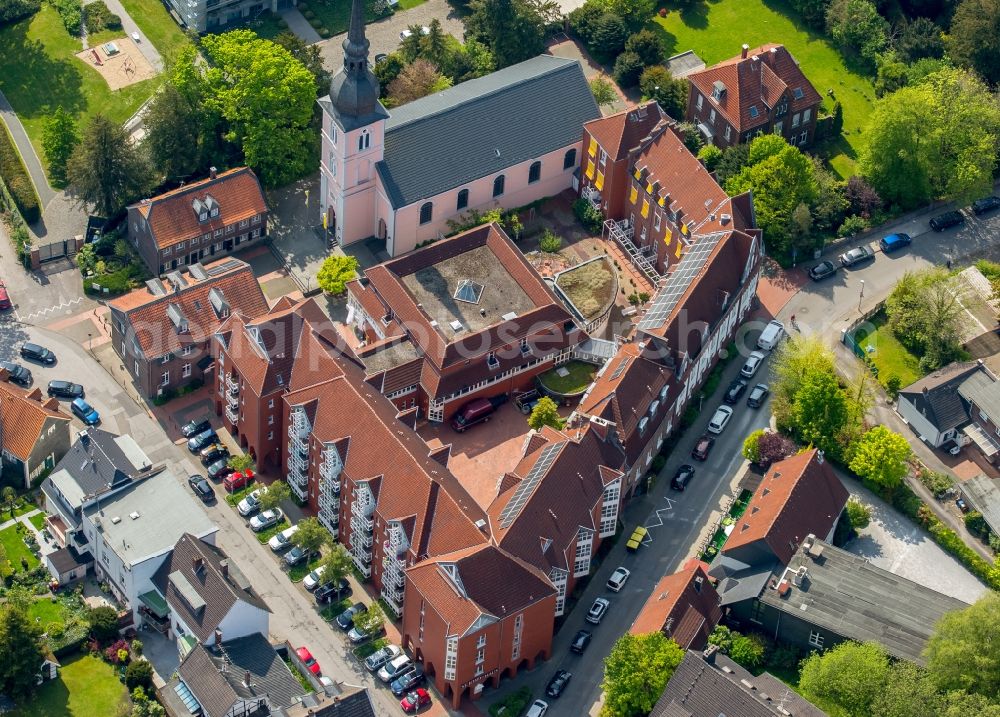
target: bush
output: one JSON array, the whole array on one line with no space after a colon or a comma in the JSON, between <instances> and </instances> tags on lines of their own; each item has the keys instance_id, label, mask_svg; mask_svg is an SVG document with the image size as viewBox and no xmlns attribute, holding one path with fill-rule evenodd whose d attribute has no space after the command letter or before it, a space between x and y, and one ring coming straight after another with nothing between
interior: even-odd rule
<instances>
[{"instance_id":1,"label":"bush","mask_svg":"<svg viewBox=\"0 0 1000 717\"><path fill-rule=\"evenodd\" d=\"M591 234L595 234L600 231L604 218L600 211L593 206L587 199L581 198L575 201L573 205L573 210L576 217Z\"/></svg>"},{"instance_id":2,"label":"bush","mask_svg":"<svg viewBox=\"0 0 1000 717\"><path fill-rule=\"evenodd\" d=\"M4 125L0 134L0 178L4 183L24 221L31 225L40 219L40 206L38 197L25 167L9 133Z\"/></svg>"},{"instance_id":3,"label":"bush","mask_svg":"<svg viewBox=\"0 0 1000 717\"><path fill-rule=\"evenodd\" d=\"M118 617L117 612L112 608L108 606L101 606L90 610L87 614L86 618L91 632L92 637L102 643L108 642L116 638L119 634Z\"/></svg>"},{"instance_id":4,"label":"bush","mask_svg":"<svg viewBox=\"0 0 1000 717\"><path fill-rule=\"evenodd\" d=\"M748 435L743 444L742 451L743 457L752 463L758 464L760 460L759 441L766 431L763 429L758 429Z\"/></svg>"},{"instance_id":5,"label":"bush","mask_svg":"<svg viewBox=\"0 0 1000 717\"><path fill-rule=\"evenodd\" d=\"M854 498L850 498L846 506L846 511L852 529L856 531L864 528L869 525L871 517L871 512L869 507Z\"/></svg>"},{"instance_id":6,"label":"bush","mask_svg":"<svg viewBox=\"0 0 1000 717\"><path fill-rule=\"evenodd\" d=\"M277 22L278 27L282 29L287 29L288 25L287 21L282 18L279 18Z\"/></svg>"},{"instance_id":7,"label":"bush","mask_svg":"<svg viewBox=\"0 0 1000 717\"><path fill-rule=\"evenodd\" d=\"M30 254L31 246L31 240L26 227L21 224L18 224L11 229L10 235L16 251L18 259L25 268L30 268L31 262Z\"/></svg>"},{"instance_id":8,"label":"bush","mask_svg":"<svg viewBox=\"0 0 1000 717\"><path fill-rule=\"evenodd\" d=\"M82 3L78 0L47 0L56 9L65 28L70 34L76 36L80 34L82 22Z\"/></svg>"},{"instance_id":9,"label":"bush","mask_svg":"<svg viewBox=\"0 0 1000 717\"><path fill-rule=\"evenodd\" d=\"M766 644L763 638L756 634L742 635L735 633L729 651L731 659L745 668L752 670L763 663L766 651Z\"/></svg>"},{"instance_id":10,"label":"bush","mask_svg":"<svg viewBox=\"0 0 1000 717\"><path fill-rule=\"evenodd\" d=\"M315 29L317 29L322 26L322 21L317 18L313 18L308 21L311 26Z\"/></svg>"},{"instance_id":11,"label":"bush","mask_svg":"<svg viewBox=\"0 0 1000 717\"><path fill-rule=\"evenodd\" d=\"M147 660L134 660L128 666L125 671L125 682L126 686L130 691L138 687L148 689L152 687L153 667Z\"/></svg>"},{"instance_id":12,"label":"bush","mask_svg":"<svg viewBox=\"0 0 1000 717\"><path fill-rule=\"evenodd\" d=\"M657 454L653 459L651 463L651 471L658 474L664 467L666 463L666 457L662 454Z\"/></svg>"},{"instance_id":13,"label":"bush","mask_svg":"<svg viewBox=\"0 0 1000 717\"><path fill-rule=\"evenodd\" d=\"M525 686L490 706L489 713L491 717L513 717L521 715L532 701L532 692L530 688Z\"/></svg>"},{"instance_id":14,"label":"bush","mask_svg":"<svg viewBox=\"0 0 1000 717\"><path fill-rule=\"evenodd\" d=\"M86 27L89 33L94 33L99 32L105 29L118 30L122 30L122 23L119 16L111 12L103 0L96 0L84 6L83 15Z\"/></svg>"},{"instance_id":15,"label":"bush","mask_svg":"<svg viewBox=\"0 0 1000 717\"><path fill-rule=\"evenodd\" d=\"M357 259L351 256L344 256L334 255L326 258L317 274L317 284L326 293L336 295L344 293L347 281L355 279L358 265Z\"/></svg>"},{"instance_id":16,"label":"bush","mask_svg":"<svg viewBox=\"0 0 1000 717\"><path fill-rule=\"evenodd\" d=\"M708 144L699 151L697 156L710 172L715 170L723 156L723 150L712 144Z\"/></svg>"},{"instance_id":17,"label":"bush","mask_svg":"<svg viewBox=\"0 0 1000 717\"><path fill-rule=\"evenodd\" d=\"M84 289L86 293L101 296L109 296L125 293L137 287L145 273L144 267L137 262L133 262L116 271L84 279Z\"/></svg>"},{"instance_id":18,"label":"bush","mask_svg":"<svg viewBox=\"0 0 1000 717\"><path fill-rule=\"evenodd\" d=\"M939 497L951 489L954 485L954 480L948 474L932 471L926 468L922 468L918 473L918 477L920 481L935 497Z\"/></svg>"},{"instance_id":19,"label":"bush","mask_svg":"<svg viewBox=\"0 0 1000 717\"><path fill-rule=\"evenodd\" d=\"M866 220L860 216L856 215L851 215L844 220L837 231L838 237L844 238L854 236L864 231L868 228L868 224Z\"/></svg>"},{"instance_id":20,"label":"bush","mask_svg":"<svg viewBox=\"0 0 1000 717\"><path fill-rule=\"evenodd\" d=\"M982 514L977 511L973 511L966 514L963 519L966 527L969 532L974 535L981 538L986 538L989 534L989 528Z\"/></svg>"},{"instance_id":21,"label":"bush","mask_svg":"<svg viewBox=\"0 0 1000 717\"><path fill-rule=\"evenodd\" d=\"M621 87L629 88L637 85L641 74L644 68L642 60L637 53L627 51L619 54L614 65L613 74L616 81Z\"/></svg>"},{"instance_id":22,"label":"bush","mask_svg":"<svg viewBox=\"0 0 1000 717\"><path fill-rule=\"evenodd\" d=\"M308 20L310 20L316 17L315 13L311 10L306 10L303 12L303 16Z\"/></svg>"},{"instance_id":23,"label":"bush","mask_svg":"<svg viewBox=\"0 0 1000 717\"><path fill-rule=\"evenodd\" d=\"M607 59L613 58L623 51L628 33L625 23L619 16L607 12L595 21L588 47L592 54L600 58Z\"/></svg>"},{"instance_id":24,"label":"bush","mask_svg":"<svg viewBox=\"0 0 1000 717\"><path fill-rule=\"evenodd\" d=\"M557 252L561 247L562 241L560 237L548 229L545 229L539 243L541 251L549 253Z\"/></svg>"},{"instance_id":25,"label":"bush","mask_svg":"<svg viewBox=\"0 0 1000 717\"><path fill-rule=\"evenodd\" d=\"M0 4L0 25L11 23L32 15L40 9L40 0L3 0Z\"/></svg>"},{"instance_id":26,"label":"bush","mask_svg":"<svg viewBox=\"0 0 1000 717\"><path fill-rule=\"evenodd\" d=\"M625 43L625 50L636 53L646 66L660 65L664 58L664 51L663 44L657 34L650 30L644 29L629 36Z\"/></svg>"},{"instance_id":27,"label":"bush","mask_svg":"<svg viewBox=\"0 0 1000 717\"><path fill-rule=\"evenodd\" d=\"M318 29L318 33L321 37L326 38L330 37L330 32L326 27L322 27Z\"/></svg>"}]
</instances>

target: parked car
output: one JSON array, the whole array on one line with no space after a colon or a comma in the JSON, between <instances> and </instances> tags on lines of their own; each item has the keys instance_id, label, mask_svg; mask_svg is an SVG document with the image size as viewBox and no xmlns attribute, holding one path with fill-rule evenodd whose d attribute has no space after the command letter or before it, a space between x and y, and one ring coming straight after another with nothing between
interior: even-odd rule
<instances>
[{"instance_id":1,"label":"parked car","mask_svg":"<svg viewBox=\"0 0 1000 717\"><path fill-rule=\"evenodd\" d=\"M318 604L326 604L350 595L352 591L351 585L346 578L342 578L336 582L329 582L317 588L314 594L314 598Z\"/></svg>"},{"instance_id":2,"label":"parked car","mask_svg":"<svg viewBox=\"0 0 1000 717\"><path fill-rule=\"evenodd\" d=\"M218 459L207 467L207 476L214 480L219 480L224 478L235 471L228 465L228 457L223 457Z\"/></svg>"},{"instance_id":3,"label":"parked car","mask_svg":"<svg viewBox=\"0 0 1000 717\"><path fill-rule=\"evenodd\" d=\"M372 639L379 638L385 635L385 630L384 626L380 626L373 631L369 632L363 630L354 625L348 632L348 638L351 643L357 645L368 641Z\"/></svg>"},{"instance_id":4,"label":"parked car","mask_svg":"<svg viewBox=\"0 0 1000 717\"><path fill-rule=\"evenodd\" d=\"M575 634L570 646L571 651L577 654L583 654L592 639L592 633L586 630L581 629Z\"/></svg>"},{"instance_id":5,"label":"parked car","mask_svg":"<svg viewBox=\"0 0 1000 717\"><path fill-rule=\"evenodd\" d=\"M194 419L185 424L181 428L182 437L189 438L202 433L211 429L211 425L209 419L205 418L203 419Z\"/></svg>"},{"instance_id":6,"label":"parked car","mask_svg":"<svg viewBox=\"0 0 1000 717\"><path fill-rule=\"evenodd\" d=\"M393 681L401 672L409 667L412 663L411 659L405 654L399 654L382 665L382 667L378 670L377 675L382 682L387 684Z\"/></svg>"},{"instance_id":7,"label":"parked car","mask_svg":"<svg viewBox=\"0 0 1000 717\"><path fill-rule=\"evenodd\" d=\"M20 354L23 358L49 365L56 363L56 355L50 350L40 345L28 342L21 345Z\"/></svg>"},{"instance_id":8,"label":"parked car","mask_svg":"<svg viewBox=\"0 0 1000 717\"><path fill-rule=\"evenodd\" d=\"M416 712L420 709L431 704L431 697L425 688L419 688L411 692L401 699L400 704L402 710L406 713Z\"/></svg>"},{"instance_id":9,"label":"parked car","mask_svg":"<svg viewBox=\"0 0 1000 717\"><path fill-rule=\"evenodd\" d=\"M214 443L204 448L200 451L201 461L203 465L208 465L216 462L219 460L228 458L230 454L228 448L224 445L220 443Z\"/></svg>"},{"instance_id":10,"label":"parked car","mask_svg":"<svg viewBox=\"0 0 1000 717\"><path fill-rule=\"evenodd\" d=\"M994 196L988 196L975 201L972 205L972 211L977 216L1000 208L1000 197Z\"/></svg>"},{"instance_id":11,"label":"parked car","mask_svg":"<svg viewBox=\"0 0 1000 717\"><path fill-rule=\"evenodd\" d=\"M956 505L963 514L971 511L967 504L961 496L954 501Z\"/></svg>"},{"instance_id":12,"label":"parked car","mask_svg":"<svg viewBox=\"0 0 1000 717\"><path fill-rule=\"evenodd\" d=\"M608 580L606 584L608 588L614 592L620 592L626 583L630 575L630 571L623 567L617 567Z\"/></svg>"},{"instance_id":13,"label":"parked car","mask_svg":"<svg viewBox=\"0 0 1000 717\"><path fill-rule=\"evenodd\" d=\"M48 396L53 397L74 399L85 397L85 392L82 385L62 380L51 380L48 385Z\"/></svg>"},{"instance_id":14,"label":"parked car","mask_svg":"<svg viewBox=\"0 0 1000 717\"><path fill-rule=\"evenodd\" d=\"M95 426L99 424L101 419L99 413L82 398L75 398L70 405L71 411L82 421L89 426Z\"/></svg>"},{"instance_id":15,"label":"parked car","mask_svg":"<svg viewBox=\"0 0 1000 717\"><path fill-rule=\"evenodd\" d=\"M717 408L707 427L708 432L718 435L722 433L733 415L733 408L724 405Z\"/></svg>"},{"instance_id":16,"label":"parked car","mask_svg":"<svg viewBox=\"0 0 1000 717\"><path fill-rule=\"evenodd\" d=\"M261 487L247 494L237 505L237 509L239 514L244 517L250 517L259 511L260 507L260 497L263 492L266 492L266 487Z\"/></svg>"},{"instance_id":17,"label":"parked car","mask_svg":"<svg viewBox=\"0 0 1000 717\"><path fill-rule=\"evenodd\" d=\"M397 657L401 654L401 648L392 644L388 644L366 657L364 663L369 672L376 672L384 665Z\"/></svg>"},{"instance_id":18,"label":"parked car","mask_svg":"<svg viewBox=\"0 0 1000 717\"><path fill-rule=\"evenodd\" d=\"M737 378L730 384L723 398L724 402L728 404L735 404L746 389L748 385L748 381L742 378Z\"/></svg>"},{"instance_id":19,"label":"parked car","mask_svg":"<svg viewBox=\"0 0 1000 717\"><path fill-rule=\"evenodd\" d=\"M836 273L837 269L836 265L832 262L828 260L825 260L812 267L808 271L808 275L815 281L823 280L832 276Z\"/></svg>"},{"instance_id":20,"label":"parked car","mask_svg":"<svg viewBox=\"0 0 1000 717\"><path fill-rule=\"evenodd\" d=\"M196 434L189 439L187 444L188 448L191 453L199 453L201 449L210 444L216 442L217 436L213 428L208 428L200 433Z\"/></svg>"},{"instance_id":21,"label":"parked car","mask_svg":"<svg viewBox=\"0 0 1000 717\"><path fill-rule=\"evenodd\" d=\"M544 717L548 708L548 704L544 701L536 698L532 703L524 717Z\"/></svg>"},{"instance_id":22,"label":"parked car","mask_svg":"<svg viewBox=\"0 0 1000 717\"><path fill-rule=\"evenodd\" d=\"M270 538L268 542L268 546L273 552L278 553L292 547L292 539L299 527L296 525L285 529Z\"/></svg>"},{"instance_id":23,"label":"parked car","mask_svg":"<svg viewBox=\"0 0 1000 717\"><path fill-rule=\"evenodd\" d=\"M311 674L318 676L321 675L321 669L318 663L306 647L303 646L296 649L296 654L298 657L304 664Z\"/></svg>"},{"instance_id":24,"label":"parked car","mask_svg":"<svg viewBox=\"0 0 1000 717\"><path fill-rule=\"evenodd\" d=\"M225 476L223 483L224 488L229 492L233 492L241 489L245 487L254 480L254 475L253 471L248 470L239 472L232 472Z\"/></svg>"},{"instance_id":25,"label":"parked car","mask_svg":"<svg viewBox=\"0 0 1000 717\"><path fill-rule=\"evenodd\" d=\"M695 473L695 468L688 464L682 464L677 470L671 482L671 489L678 491L684 491L686 487L693 477Z\"/></svg>"},{"instance_id":26,"label":"parked car","mask_svg":"<svg viewBox=\"0 0 1000 717\"><path fill-rule=\"evenodd\" d=\"M294 567L308 558L310 560L314 559L319 554L315 552L310 553L299 546L294 546L291 550L286 553L283 558L284 563L289 567Z\"/></svg>"},{"instance_id":27,"label":"parked car","mask_svg":"<svg viewBox=\"0 0 1000 717\"><path fill-rule=\"evenodd\" d=\"M356 602L336 617L335 622L342 630L347 631L351 629L355 615L365 611L367 607L361 602Z\"/></svg>"},{"instance_id":28,"label":"parked car","mask_svg":"<svg viewBox=\"0 0 1000 717\"><path fill-rule=\"evenodd\" d=\"M610 600L601 597L596 598L588 612L586 617L586 621L592 624L599 624L610 607Z\"/></svg>"},{"instance_id":29,"label":"parked car","mask_svg":"<svg viewBox=\"0 0 1000 717\"><path fill-rule=\"evenodd\" d=\"M540 394L537 390L533 389L519 394L514 398L514 404L523 415L530 415L541 398Z\"/></svg>"},{"instance_id":30,"label":"parked car","mask_svg":"<svg viewBox=\"0 0 1000 717\"><path fill-rule=\"evenodd\" d=\"M400 697L424 682L426 678L423 667L419 664L414 664L411 669L403 673L399 676L390 684L390 688L395 696Z\"/></svg>"},{"instance_id":31,"label":"parked car","mask_svg":"<svg viewBox=\"0 0 1000 717\"><path fill-rule=\"evenodd\" d=\"M874 253L867 244L850 250L840 255L839 260L842 266L846 268L874 258Z\"/></svg>"},{"instance_id":32,"label":"parked car","mask_svg":"<svg viewBox=\"0 0 1000 717\"><path fill-rule=\"evenodd\" d=\"M484 398L477 398L463 405L453 417L451 423L452 427L455 431L460 433L479 423L488 422L491 414L495 412L496 407L490 399Z\"/></svg>"},{"instance_id":33,"label":"parked car","mask_svg":"<svg viewBox=\"0 0 1000 717\"><path fill-rule=\"evenodd\" d=\"M413 32L408 28L400 32L399 37L401 41L413 35ZM430 34L430 28L427 26L422 26L420 30L421 35L426 36Z\"/></svg>"},{"instance_id":34,"label":"parked car","mask_svg":"<svg viewBox=\"0 0 1000 717\"><path fill-rule=\"evenodd\" d=\"M188 480L189 484L194 492L203 502L208 503L214 502L216 496L210 483L203 477L199 475L191 475Z\"/></svg>"},{"instance_id":35,"label":"parked car","mask_svg":"<svg viewBox=\"0 0 1000 717\"><path fill-rule=\"evenodd\" d=\"M563 692L569 683L572 677L572 673L562 669L556 672L547 685L545 691L547 696L554 698L558 698Z\"/></svg>"},{"instance_id":36,"label":"parked car","mask_svg":"<svg viewBox=\"0 0 1000 717\"><path fill-rule=\"evenodd\" d=\"M12 303L7 289L4 282L0 280L0 310L8 310L12 308Z\"/></svg>"},{"instance_id":37,"label":"parked car","mask_svg":"<svg viewBox=\"0 0 1000 717\"><path fill-rule=\"evenodd\" d=\"M699 438L692 450L692 457L697 460L702 461L706 460L715 440L712 436L704 435Z\"/></svg>"},{"instance_id":38,"label":"parked car","mask_svg":"<svg viewBox=\"0 0 1000 717\"><path fill-rule=\"evenodd\" d=\"M18 363L9 361L0 361L0 368L5 369L8 373L8 380L23 387L30 387L34 381L30 370Z\"/></svg>"},{"instance_id":39,"label":"parked car","mask_svg":"<svg viewBox=\"0 0 1000 717\"><path fill-rule=\"evenodd\" d=\"M783 324L777 320L771 320L765 327L758 338L757 347L764 351L771 351L780 341L785 334L785 330Z\"/></svg>"},{"instance_id":40,"label":"parked car","mask_svg":"<svg viewBox=\"0 0 1000 717\"><path fill-rule=\"evenodd\" d=\"M643 526L637 526L629 538L626 544L626 550L629 552L636 552L643 543L649 531Z\"/></svg>"},{"instance_id":41,"label":"parked car","mask_svg":"<svg viewBox=\"0 0 1000 717\"><path fill-rule=\"evenodd\" d=\"M760 383L753 388L747 398L747 405L751 408L760 408L767 399L769 395L769 386L766 384Z\"/></svg>"},{"instance_id":42,"label":"parked car","mask_svg":"<svg viewBox=\"0 0 1000 717\"><path fill-rule=\"evenodd\" d=\"M322 576L325 571L324 566L319 566L308 574L303 580L303 586L307 591L312 592L321 586Z\"/></svg>"},{"instance_id":43,"label":"parked car","mask_svg":"<svg viewBox=\"0 0 1000 717\"><path fill-rule=\"evenodd\" d=\"M765 358L765 354L760 351L753 351L747 358L741 370L741 375L747 378L752 378L759 368Z\"/></svg>"},{"instance_id":44,"label":"parked car","mask_svg":"<svg viewBox=\"0 0 1000 717\"><path fill-rule=\"evenodd\" d=\"M388 56L386 53L377 53L374 58L374 61L376 65L387 60Z\"/></svg>"},{"instance_id":45,"label":"parked car","mask_svg":"<svg viewBox=\"0 0 1000 717\"><path fill-rule=\"evenodd\" d=\"M960 211L952 210L932 218L929 222L930 227L934 230L938 232L965 222L965 217Z\"/></svg>"},{"instance_id":46,"label":"parked car","mask_svg":"<svg viewBox=\"0 0 1000 717\"><path fill-rule=\"evenodd\" d=\"M251 518L249 522L251 529L255 532L261 532L279 523L283 517L281 510L277 508L273 508L259 513Z\"/></svg>"},{"instance_id":47,"label":"parked car","mask_svg":"<svg viewBox=\"0 0 1000 717\"><path fill-rule=\"evenodd\" d=\"M879 244L884 253L891 253L901 249L911 244L911 238L908 234L902 233L894 233L886 236L880 239Z\"/></svg>"}]
</instances>

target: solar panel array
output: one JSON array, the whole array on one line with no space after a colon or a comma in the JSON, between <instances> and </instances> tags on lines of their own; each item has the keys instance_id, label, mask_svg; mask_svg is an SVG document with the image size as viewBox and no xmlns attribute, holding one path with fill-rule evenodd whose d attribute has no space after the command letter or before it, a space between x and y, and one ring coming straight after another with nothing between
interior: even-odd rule
<instances>
[{"instance_id":1,"label":"solar panel array","mask_svg":"<svg viewBox=\"0 0 1000 717\"><path fill-rule=\"evenodd\" d=\"M631 357L627 356L623 356L621 360L615 369L610 379L612 381L617 380L621 375L627 367L631 361Z\"/></svg>"},{"instance_id":2,"label":"solar panel array","mask_svg":"<svg viewBox=\"0 0 1000 717\"><path fill-rule=\"evenodd\" d=\"M651 307L639 323L638 328L642 330L653 330L661 327L671 314L696 277L701 271L714 250L727 232L717 232L700 238L678 264L656 296Z\"/></svg>"},{"instance_id":3,"label":"solar panel array","mask_svg":"<svg viewBox=\"0 0 1000 717\"><path fill-rule=\"evenodd\" d=\"M510 501L500 515L500 527L504 529L508 528L519 514L536 486L553 462L564 442L548 444L542 451L537 461L528 474L520 483Z\"/></svg>"}]
</instances>

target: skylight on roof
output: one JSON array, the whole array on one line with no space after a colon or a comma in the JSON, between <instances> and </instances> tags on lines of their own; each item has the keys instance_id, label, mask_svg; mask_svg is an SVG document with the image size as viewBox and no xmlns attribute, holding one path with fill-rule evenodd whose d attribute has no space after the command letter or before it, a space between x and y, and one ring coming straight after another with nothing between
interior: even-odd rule
<instances>
[{"instance_id":1,"label":"skylight on roof","mask_svg":"<svg viewBox=\"0 0 1000 717\"><path fill-rule=\"evenodd\" d=\"M484 289L484 285L469 279L463 279L459 282L453 298L459 301L474 304L478 304L481 298Z\"/></svg>"},{"instance_id":2,"label":"skylight on roof","mask_svg":"<svg viewBox=\"0 0 1000 717\"><path fill-rule=\"evenodd\" d=\"M804 90L800 87L798 87L793 90L794 99L799 100L804 97Z\"/></svg>"},{"instance_id":3,"label":"skylight on roof","mask_svg":"<svg viewBox=\"0 0 1000 717\"><path fill-rule=\"evenodd\" d=\"M755 118L758 117L759 113L757 108L756 105L752 105L749 109L749 114L751 118Z\"/></svg>"}]
</instances>

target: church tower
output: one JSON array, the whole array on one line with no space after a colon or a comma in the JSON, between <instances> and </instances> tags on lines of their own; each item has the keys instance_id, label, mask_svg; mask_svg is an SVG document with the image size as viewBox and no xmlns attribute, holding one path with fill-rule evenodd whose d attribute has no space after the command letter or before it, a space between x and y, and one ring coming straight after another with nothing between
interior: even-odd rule
<instances>
[{"instance_id":1,"label":"church tower","mask_svg":"<svg viewBox=\"0 0 1000 717\"><path fill-rule=\"evenodd\" d=\"M376 203L376 165L383 157L384 128L388 113L379 101L379 84L370 68L368 58L370 44L364 33L364 0L353 0L349 32L343 43L344 64L332 78L329 96L318 100L323 109L320 206L326 221L329 240L345 245L377 235Z\"/></svg>"}]
</instances>

